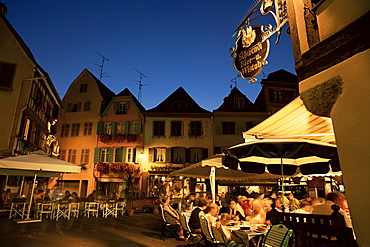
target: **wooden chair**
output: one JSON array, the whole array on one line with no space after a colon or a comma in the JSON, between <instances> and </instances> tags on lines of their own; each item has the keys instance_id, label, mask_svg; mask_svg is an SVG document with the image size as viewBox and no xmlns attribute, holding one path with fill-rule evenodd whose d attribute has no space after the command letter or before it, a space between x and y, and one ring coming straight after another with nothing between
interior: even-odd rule
<instances>
[{"instance_id":1,"label":"wooden chair","mask_svg":"<svg viewBox=\"0 0 370 247\"><path fill-rule=\"evenodd\" d=\"M290 238L293 233L293 231L288 229L287 227L281 224L279 224L271 227L268 232L264 241L263 246L268 247L286 247L290 244L289 243Z\"/></svg>"},{"instance_id":2,"label":"wooden chair","mask_svg":"<svg viewBox=\"0 0 370 247\"><path fill-rule=\"evenodd\" d=\"M288 213L279 213L273 210L273 215L274 221L283 224L293 231L292 241L295 246L304 247L318 246L339 247L348 247L357 246L356 242L354 238L353 231L351 228L346 227L344 216L339 212L340 208L336 205L332 205L333 212L332 215L318 215L310 214Z\"/></svg>"}]
</instances>

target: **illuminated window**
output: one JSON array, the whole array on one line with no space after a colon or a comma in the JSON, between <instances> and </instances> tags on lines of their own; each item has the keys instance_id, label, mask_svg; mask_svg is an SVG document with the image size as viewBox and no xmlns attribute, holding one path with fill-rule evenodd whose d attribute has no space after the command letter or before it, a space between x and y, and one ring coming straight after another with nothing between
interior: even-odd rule
<instances>
[{"instance_id":1,"label":"illuminated window","mask_svg":"<svg viewBox=\"0 0 370 247\"><path fill-rule=\"evenodd\" d=\"M104 125L104 133L107 134L112 134L112 123L110 122L105 122Z\"/></svg>"},{"instance_id":2,"label":"illuminated window","mask_svg":"<svg viewBox=\"0 0 370 247\"><path fill-rule=\"evenodd\" d=\"M165 162L166 158L166 148L156 148L155 162Z\"/></svg>"},{"instance_id":3,"label":"illuminated window","mask_svg":"<svg viewBox=\"0 0 370 247\"><path fill-rule=\"evenodd\" d=\"M202 159L203 153L203 149L201 148L190 148L190 162L192 163L196 163L201 161Z\"/></svg>"},{"instance_id":4,"label":"illuminated window","mask_svg":"<svg viewBox=\"0 0 370 247\"><path fill-rule=\"evenodd\" d=\"M129 134L138 134L138 122L136 121L132 121L128 123L130 124L129 127Z\"/></svg>"},{"instance_id":5,"label":"illuminated window","mask_svg":"<svg viewBox=\"0 0 370 247\"><path fill-rule=\"evenodd\" d=\"M109 149L107 148L101 148L100 158L100 162L109 162Z\"/></svg>"}]
</instances>

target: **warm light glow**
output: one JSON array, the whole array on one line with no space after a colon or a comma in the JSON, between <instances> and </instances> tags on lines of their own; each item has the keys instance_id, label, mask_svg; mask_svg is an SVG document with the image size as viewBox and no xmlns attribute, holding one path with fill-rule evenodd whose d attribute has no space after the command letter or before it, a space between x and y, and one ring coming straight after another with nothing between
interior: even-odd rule
<instances>
[{"instance_id":1,"label":"warm light glow","mask_svg":"<svg viewBox=\"0 0 370 247\"><path fill-rule=\"evenodd\" d=\"M180 176L179 179L183 179L183 176Z\"/></svg>"},{"instance_id":2,"label":"warm light glow","mask_svg":"<svg viewBox=\"0 0 370 247\"><path fill-rule=\"evenodd\" d=\"M163 181L165 181L166 178L164 176L160 179Z\"/></svg>"},{"instance_id":3,"label":"warm light glow","mask_svg":"<svg viewBox=\"0 0 370 247\"><path fill-rule=\"evenodd\" d=\"M145 156L143 152L142 151L139 155L139 158L143 159Z\"/></svg>"}]
</instances>

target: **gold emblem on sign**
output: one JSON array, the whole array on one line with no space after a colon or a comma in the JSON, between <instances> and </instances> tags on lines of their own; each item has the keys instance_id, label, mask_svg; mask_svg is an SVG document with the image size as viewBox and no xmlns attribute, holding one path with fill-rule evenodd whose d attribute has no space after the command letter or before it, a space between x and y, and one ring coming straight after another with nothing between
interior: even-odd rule
<instances>
[{"instance_id":1,"label":"gold emblem on sign","mask_svg":"<svg viewBox=\"0 0 370 247\"><path fill-rule=\"evenodd\" d=\"M243 48L246 48L250 46L254 41L256 37L256 33L255 32L252 28L251 25L244 30L245 29L241 29L241 31L240 35L242 35L242 40Z\"/></svg>"}]
</instances>

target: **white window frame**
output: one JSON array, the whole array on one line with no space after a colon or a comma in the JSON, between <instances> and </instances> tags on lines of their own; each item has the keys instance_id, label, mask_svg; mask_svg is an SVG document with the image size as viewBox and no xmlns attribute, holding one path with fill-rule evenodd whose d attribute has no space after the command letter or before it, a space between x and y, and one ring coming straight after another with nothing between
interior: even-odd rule
<instances>
[{"instance_id":1,"label":"white window frame","mask_svg":"<svg viewBox=\"0 0 370 247\"><path fill-rule=\"evenodd\" d=\"M155 157L156 155L155 160L155 162L165 162L166 160L166 148L156 148Z\"/></svg>"},{"instance_id":2,"label":"white window frame","mask_svg":"<svg viewBox=\"0 0 370 247\"><path fill-rule=\"evenodd\" d=\"M107 148L101 148L100 153L100 162L104 163L108 163L109 159L109 149Z\"/></svg>"},{"instance_id":3,"label":"white window frame","mask_svg":"<svg viewBox=\"0 0 370 247\"><path fill-rule=\"evenodd\" d=\"M103 126L104 128L104 132L102 133L106 134L110 134L108 135L112 134L112 123L110 122L104 122L104 126Z\"/></svg>"}]
</instances>

